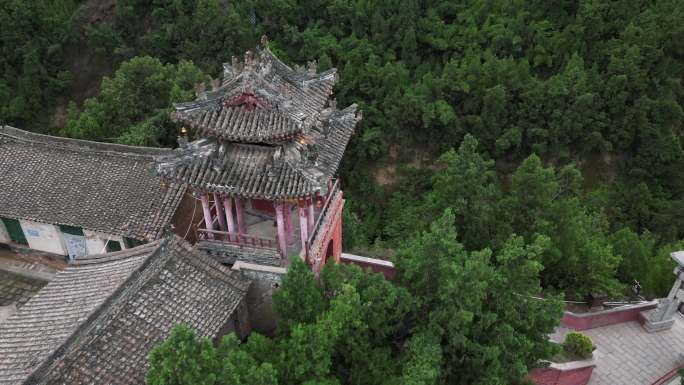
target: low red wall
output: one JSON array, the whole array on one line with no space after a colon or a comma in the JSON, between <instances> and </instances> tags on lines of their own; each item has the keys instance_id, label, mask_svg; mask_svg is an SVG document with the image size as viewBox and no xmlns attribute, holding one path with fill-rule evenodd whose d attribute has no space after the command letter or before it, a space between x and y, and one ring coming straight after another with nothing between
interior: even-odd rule
<instances>
[{"instance_id":1,"label":"low red wall","mask_svg":"<svg viewBox=\"0 0 684 385\"><path fill-rule=\"evenodd\" d=\"M674 368L657 380L650 385L664 385L669 383L674 377L678 375L677 373L679 369L684 369L684 364L680 364Z\"/></svg>"},{"instance_id":2,"label":"low red wall","mask_svg":"<svg viewBox=\"0 0 684 385\"><path fill-rule=\"evenodd\" d=\"M586 385L590 379L594 366L589 366L576 369L564 370L549 367L547 368L538 368L534 369L528 373L528 377L535 385Z\"/></svg>"},{"instance_id":3,"label":"low red wall","mask_svg":"<svg viewBox=\"0 0 684 385\"><path fill-rule=\"evenodd\" d=\"M355 256L347 254L342 253L340 260L342 263L353 264L357 265L363 269L369 269L377 273L382 273L388 281L394 278L396 272L394 266L391 262L372 258Z\"/></svg>"},{"instance_id":4,"label":"low red wall","mask_svg":"<svg viewBox=\"0 0 684 385\"><path fill-rule=\"evenodd\" d=\"M588 313L579 313L565 312L561 322L561 326L574 330L585 330L603 326L633 321L639 321L639 313L643 311L655 308L657 304L656 302L649 302L649 303L620 308Z\"/></svg>"}]
</instances>

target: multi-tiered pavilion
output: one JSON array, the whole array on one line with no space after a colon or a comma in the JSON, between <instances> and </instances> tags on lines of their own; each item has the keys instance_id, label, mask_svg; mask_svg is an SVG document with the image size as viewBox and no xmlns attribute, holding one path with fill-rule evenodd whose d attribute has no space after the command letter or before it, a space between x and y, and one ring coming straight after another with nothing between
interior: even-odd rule
<instances>
[{"instance_id":1,"label":"multi-tiered pavilion","mask_svg":"<svg viewBox=\"0 0 684 385\"><path fill-rule=\"evenodd\" d=\"M304 68L291 68L278 59L268 48L264 39L255 53L247 52L242 61L233 58L232 64L224 64L223 82L214 84L211 90L199 92L196 101L176 104L176 119L186 127L193 129L197 139L190 142L182 137L175 154L159 159L157 173L168 182L185 183L201 203L204 218L195 226L200 248L225 258L287 267L292 256L299 255L318 271L330 256L338 260L341 252L341 212L344 201L335 175L347 144L360 117L355 104L340 110L331 95L337 78L335 69L317 72L315 62L311 62Z\"/></svg>"}]
</instances>

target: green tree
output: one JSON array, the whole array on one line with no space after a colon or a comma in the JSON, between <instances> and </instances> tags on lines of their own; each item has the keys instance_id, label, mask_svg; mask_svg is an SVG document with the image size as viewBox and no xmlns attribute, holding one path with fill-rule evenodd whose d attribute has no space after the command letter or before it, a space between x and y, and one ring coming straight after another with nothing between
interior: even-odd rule
<instances>
[{"instance_id":1,"label":"green tree","mask_svg":"<svg viewBox=\"0 0 684 385\"><path fill-rule=\"evenodd\" d=\"M548 236L551 242L544 254L541 262L544 267L542 278L545 287L563 290L569 295L575 298L581 298L593 290L615 294L619 289L615 276L620 259L613 251L608 238L608 224L603 214L589 209L582 203L578 188L581 178L574 168L566 167L557 173L551 168L544 167L539 157L532 155L525 160L513 175L509 193L505 200L504 205L513 230L529 241L540 235Z\"/></svg>"},{"instance_id":2,"label":"green tree","mask_svg":"<svg viewBox=\"0 0 684 385\"><path fill-rule=\"evenodd\" d=\"M428 205L436 207L435 213L443 212L444 208L451 207L456 215L456 229L462 242L468 250L477 250L487 247L497 248L501 241L499 228L501 222L498 211L498 203L501 198L501 193L494 168L494 162L484 157L478 150L478 141L471 135L466 135L457 152L452 150L448 151L440 157L440 162L446 167L434 176L433 183L433 190L428 199Z\"/></svg>"},{"instance_id":3,"label":"green tree","mask_svg":"<svg viewBox=\"0 0 684 385\"><path fill-rule=\"evenodd\" d=\"M222 385L278 385L278 379L277 371L271 363L267 362L264 358L272 355L272 349L274 349L274 344L269 339L258 334L253 334L246 343L242 344L232 332L231 334L224 336L216 350L217 357L220 361L221 368L216 383Z\"/></svg>"},{"instance_id":4,"label":"green tree","mask_svg":"<svg viewBox=\"0 0 684 385\"><path fill-rule=\"evenodd\" d=\"M64 133L72 137L105 141L113 141L126 144L151 146L172 145L175 141L177 126L170 120L171 103L192 99L194 86L209 79L195 66L189 62L181 62L176 65L170 64L164 65L157 59L149 57L137 57L123 63L112 78L103 79L100 94L97 98L87 99L82 110L71 104L69 111L69 117Z\"/></svg>"},{"instance_id":5,"label":"green tree","mask_svg":"<svg viewBox=\"0 0 684 385\"><path fill-rule=\"evenodd\" d=\"M619 279L626 283L631 283L635 280L640 281L644 280L650 267L649 262L656 251L656 244L657 240L648 231L640 235L627 228L623 228L609 236L616 254L621 256L621 261L617 273Z\"/></svg>"},{"instance_id":6,"label":"green tree","mask_svg":"<svg viewBox=\"0 0 684 385\"><path fill-rule=\"evenodd\" d=\"M210 341L205 338L198 338L194 331L182 325L177 325L172 330L168 338L161 344L151 350L149 356L150 368L146 376L146 383L152 385L184 385L188 384L209 385L217 384L220 362L215 350Z\"/></svg>"},{"instance_id":7,"label":"green tree","mask_svg":"<svg viewBox=\"0 0 684 385\"><path fill-rule=\"evenodd\" d=\"M77 38L74 16L79 2L69 0L61 1L10 0L0 3L0 40L4 43L0 44L0 124L8 123L20 127L37 131L48 132L47 127L52 124L50 112L58 97L62 95L72 75L66 68L65 48Z\"/></svg>"},{"instance_id":8,"label":"green tree","mask_svg":"<svg viewBox=\"0 0 684 385\"><path fill-rule=\"evenodd\" d=\"M428 330L438 338L443 357L441 365L441 382L472 384L485 383L510 383L520 380L530 365L554 351L546 336L556 326L561 313L562 303L555 296L544 300L533 298L541 293L538 275L542 268L539 259L549 240L540 236L533 244L525 245L522 238L511 238L497 254L488 249L468 253L458 241L454 228L454 214L448 209L442 217L433 223L428 232L423 232L396 253L397 281L408 288L416 300L424 321L415 327L419 330Z\"/></svg>"},{"instance_id":9,"label":"green tree","mask_svg":"<svg viewBox=\"0 0 684 385\"><path fill-rule=\"evenodd\" d=\"M275 311L279 316L278 327L281 333L285 335L289 334L294 326L301 323L310 323L315 321L326 309L326 304L320 289L316 284L313 278L313 274L309 266L298 258L294 258L288 271L288 273L283 279L280 289L273 294L273 306Z\"/></svg>"}]
</instances>

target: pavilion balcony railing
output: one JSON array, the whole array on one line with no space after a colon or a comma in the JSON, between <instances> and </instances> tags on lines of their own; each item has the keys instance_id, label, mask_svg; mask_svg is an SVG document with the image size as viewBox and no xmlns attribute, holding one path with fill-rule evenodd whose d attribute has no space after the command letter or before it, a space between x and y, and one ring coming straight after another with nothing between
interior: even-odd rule
<instances>
[{"instance_id":1,"label":"pavilion balcony railing","mask_svg":"<svg viewBox=\"0 0 684 385\"><path fill-rule=\"evenodd\" d=\"M305 251L306 257L308 260L309 249L318 235L320 230L321 223L327 215L329 210L330 205L332 200L340 189L340 180L336 179L334 183L329 190L314 226L313 226L311 234L308 235L306 243L306 249Z\"/></svg>"},{"instance_id":2,"label":"pavilion balcony railing","mask_svg":"<svg viewBox=\"0 0 684 385\"><path fill-rule=\"evenodd\" d=\"M275 250L279 250L277 238L267 238L249 234L239 233L233 233L225 231L207 229L204 219L201 219L194 227L197 240L207 240L239 246ZM336 179L331 185L320 210L311 232L307 237L305 244L305 250L302 251L303 257L308 259L309 248L319 234L322 221L327 217L332 200L340 190L340 180ZM212 204L210 209L214 217L212 223L211 227L215 228L219 227L216 204Z\"/></svg>"},{"instance_id":3,"label":"pavilion balcony railing","mask_svg":"<svg viewBox=\"0 0 684 385\"><path fill-rule=\"evenodd\" d=\"M277 250L277 239L262 237L250 234L207 229L204 218L194 226L194 228L197 240L207 240L234 245L241 247L247 247L272 250ZM213 215L212 228L219 228L218 212L215 202L210 209Z\"/></svg>"},{"instance_id":4,"label":"pavilion balcony railing","mask_svg":"<svg viewBox=\"0 0 684 385\"><path fill-rule=\"evenodd\" d=\"M209 230L198 226L196 228L197 240L206 240L224 243L242 247L246 247L263 249L276 250L278 244L276 239L267 238L249 234L234 233L217 230Z\"/></svg>"}]
</instances>

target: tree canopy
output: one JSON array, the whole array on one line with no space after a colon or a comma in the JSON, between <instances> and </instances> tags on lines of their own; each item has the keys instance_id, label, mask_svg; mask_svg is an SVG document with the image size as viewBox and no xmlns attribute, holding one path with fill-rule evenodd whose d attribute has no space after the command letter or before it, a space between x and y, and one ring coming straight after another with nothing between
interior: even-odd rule
<instances>
[{"instance_id":1,"label":"tree canopy","mask_svg":"<svg viewBox=\"0 0 684 385\"><path fill-rule=\"evenodd\" d=\"M522 237L510 237L496 254L487 248L469 253L458 241L454 225L455 215L448 209L429 228L410 240L397 254L397 282L385 281L382 275L364 272L354 266L327 264L317 282L305 262L295 259L274 298L274 307L278 317L278 334L273 340L253 333L243 345L236 342L234 335L227 336L212 350L208 341L196 338L186 328L177 328L166 341L154 349L150 356L151 367L147 379L150 384L188 384L196 373L204 372L203 384L242 384L249 374L267 384L321 384L503 384L520 383L530 367L540 359L552 355L558 349L546 338L560 320L562 305L559 297L537 298L541 291L539 277L541 257L548 245L548 238L541 236L527 244ZM232 375L229 366L239 358L245 366Z\"/></svg>"},{"instance_id":2,"label":"tree canopy","mask_svg":"<svg viewBox=\"0 0 684 385\"><path fill-rule=\"evenodd\" d=\"M339 105L358 103L364 115L339 170L345 187L345 249L394 256L400 269L398 285L388 286L342 268L327 272L318 284L294 266L290 279L299 282L300 294L275 300L284 317L275 340L255 336L242 345L230 340L220 349L203 345L181 354L215 354L187 365L236 373L231 383L308 381L325 384L367 381L421 384L471 380L467 371L488 367L489 383L504 383L520 376L530 362L548 349L527 326L546 330L555 309L536 309L542 318L513 320L509 313L556 303L555 292L577 300L593 290L617 295L635 279L641 282L646 296L663 296L670 286L672 265L667 252L684 244L684 155L682 148L684 45L684 2L676 1L583 0L341 1L116 0L112 8L92 6L94 2L11 0L0 3L0 123L44 133L136 145L174 146L178 126L169 118L173 102L194 99L194 84L220 77L221 64L253 47L263 33L271 39L270 48L288 64L317 60L319 69L337 68L340 80L334 91ZM76 86L85 76L83 63L99 66L94 93ZM306 354L320 358L313 366L288 360ZM200 341L192 335L178 331L171 340ZM372 299L388 314L365 310ZM175 373L161 370L154 375L161 381ZM459 280L474 284L468 297ZM534 288L513 280L509 276L533 282ZM393 326L376 336L382 322ZM473 359L453 361L458 353ZM244 373L229 366L244 363ZM340 324L331 314L347 317ZM424 272L443 279L425 279ZM495 332L506 339L493 342ZM550 301L528 299L541 295Z\"/></svg>"}]
</instances>

